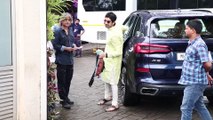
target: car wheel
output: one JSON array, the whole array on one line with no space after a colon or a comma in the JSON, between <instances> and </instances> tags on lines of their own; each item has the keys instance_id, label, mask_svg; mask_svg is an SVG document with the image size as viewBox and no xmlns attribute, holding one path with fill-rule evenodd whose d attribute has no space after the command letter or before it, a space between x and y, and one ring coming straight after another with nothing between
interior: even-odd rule
<instances>
[{"instance_id":1,"label":"car wheel","mask_svg":"<svg viewBox=\"0 0 213 120\"><path fill-rule=\"evenodd\" d=\"M121 75L119 83L120 98L123 105L126 106L130 106L138 104L140 100L138 95L134 94L130 92L129 87L126 83L127 83L126 70L126 68L124 67L122 67Z\"/></svg>"},{"instance_id":2,"label":"car wheel","mask_svg":"<svg viewBox=\"0 0 213 120\"><path fill-rule=\"evenodd\" d=\"M210 104L213 105L213 96L207 96L207 98Z\"/></svg>"}]
</instances>

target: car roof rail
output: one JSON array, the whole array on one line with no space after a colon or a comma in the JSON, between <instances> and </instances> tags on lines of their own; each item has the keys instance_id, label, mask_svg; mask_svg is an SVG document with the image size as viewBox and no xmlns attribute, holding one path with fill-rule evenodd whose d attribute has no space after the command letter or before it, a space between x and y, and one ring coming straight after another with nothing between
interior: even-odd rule
<instances>
[{"instance_id":1,"label":"car roof rail","mask_svg":"<svg viewBox=\"0 0 213 120\"><path fill-rule=\"evenodd\" d=\"M203 9L193 9L190 11L195 11L206 12L213 13L211 10Z\"/></svg>"}]
</instances>

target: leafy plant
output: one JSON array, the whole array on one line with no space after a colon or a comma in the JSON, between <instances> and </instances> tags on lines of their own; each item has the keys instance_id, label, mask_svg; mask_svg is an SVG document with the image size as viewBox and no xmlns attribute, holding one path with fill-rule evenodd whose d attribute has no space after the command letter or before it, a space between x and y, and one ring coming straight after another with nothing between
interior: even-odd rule
<instances>
[{"instance_id":1,"label":"leafy plant","mask_svg":"<svg viewBox=\"0 0 213 120\"><path fill-rule=\"evenodd\" d=\"M57 104L60 100L57 94L57 89L55 73L56 65L55 63L51 63L49 57L51 57L53 54L53 50L49 48L47 50L47 74L48 78L47 85L47 100L48 116L48 120L53 120L58 118L60 111L58 108ZM58 24L60 15L64 12L64 8L71 7L67 2L67 0L47 0L47 40L50 41L54 39L54 34L52 28L54 25Z\"/></svg>"},{"instance_id":2,"label":"leafy plant","mask_svg":"<svg viewBox=\"0 0 213 120\"><path fill-rule=\"evenodd\" d=\"M48 0L47 3L47 28L48 36L48 40L52 40L54 38L53 34L52 27L53 26L58 23L59 18L62 12L64 12L64 9L62 8L67 7L66 1L64 0Z\"/></svg>"}]
</instances>

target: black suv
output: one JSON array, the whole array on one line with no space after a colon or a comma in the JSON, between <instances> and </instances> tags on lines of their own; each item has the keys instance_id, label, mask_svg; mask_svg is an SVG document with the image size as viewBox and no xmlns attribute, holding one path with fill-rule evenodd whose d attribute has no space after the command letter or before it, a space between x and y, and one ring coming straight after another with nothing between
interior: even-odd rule
<instances>
[{"instance_id":1,"label":"black suv","mask_svg":"<svg viewBox=\"0 0 213 120\"><path fill-rule=\"evenodd\" d=\"M182 65L184 58L186 48L188 43L188 39L185 35L185 25L189 20L194 19L198 19L202 22L203 26L201 36L207 44L209 51L209 55L213 56L212 55L213 47L213 15L210 11L204 10L157 10L137 11L130 14L125 21L123 25L129 27L124 36L125 37L123 53L123 61L120 84L121 90L121 95L122 101L124 105L132 105L138 102L139 98L139 95L152 96L182 96L184 87L178 84L181 75ZM208 99L210 103L213 103L213 87L208 87L205 91L205 95ZM212 70L209 74L213 75Z\"/></svg>"}]
</instances>

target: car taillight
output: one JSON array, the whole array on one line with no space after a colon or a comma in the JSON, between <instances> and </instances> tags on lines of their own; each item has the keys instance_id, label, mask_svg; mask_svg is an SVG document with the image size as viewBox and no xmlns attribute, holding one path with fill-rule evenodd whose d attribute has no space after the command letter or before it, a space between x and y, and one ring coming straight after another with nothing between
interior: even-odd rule
<instances>
[{"instance_id":1,"label":"car taillight","mask_svg":"<svg viewBox=\"0 0 213 120\"><path fill-rule=\"evenodd\" d=\"M135 44L134 48L134 52L137 53L143 53L147 54L156 53L166 53L171 52L171 50L169 46L163 45L152 44L146 43L138 43L136 44Z\"/></svg>"},{"instance_id":2,"label":"car taillight","mask_svg":"<svg viewBox=\"0 0 213 120\"><path fill-rule=\"evenodd\" d=\"M136 68L136 71L139 72L149 72L151 70L148 68Z\"/></svg>"}]
</instances>

